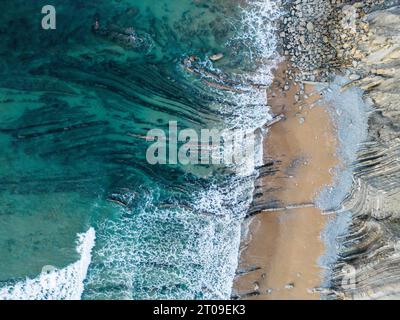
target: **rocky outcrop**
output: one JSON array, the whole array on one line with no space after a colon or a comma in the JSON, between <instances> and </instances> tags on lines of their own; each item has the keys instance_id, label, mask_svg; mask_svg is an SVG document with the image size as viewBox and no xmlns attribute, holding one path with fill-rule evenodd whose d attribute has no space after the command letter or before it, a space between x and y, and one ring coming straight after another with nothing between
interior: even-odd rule
<instances>
[{"instance_id":1,"label":"rocky outcrop","mask_svg":"<svg viewBox=\"0 0 400 320\"><path fill-rule=\"evenodd\" d=\"M355 168L355 183L352 192L343 204L352 214L352 223L347 233L341 241L343 247L333 275L331 286L334 297L356 299L400 298L400 58L400 6L372 12L365 16L363 20L368 24L368 38L358 45L363 57L353 72L360 78L351 84L365 89L365 99L370 99L376 110L371 114L369 122L369 139L361 148Z\"/></svg>"},{"instance_id":2,"label":"rocky outcrop","mask_svg":"<svg viewBox=\"0 0 400 320\"><path fill-rule=\"evenodd\" d=\"M282 17L280 25L281 52L294 67L287 75L287 84L292 80L297 81L329 82L338 75L347 76L348 82L341 90L354 86L364 89L363 99L373 107L368 124L368 139L359 148L358 157L353 169L354 182L352 190L343 202L340 211L336 212L337 216L346 213L352 217L350 225L345 233L336 239L339 253L328 279L326 287L322 291L327 298L340 299L379 299L400 298L400 0L372 0L354 1L332 0L328 1L308 0L285 1L286 14Z\"/></svg>"}]
</instances>

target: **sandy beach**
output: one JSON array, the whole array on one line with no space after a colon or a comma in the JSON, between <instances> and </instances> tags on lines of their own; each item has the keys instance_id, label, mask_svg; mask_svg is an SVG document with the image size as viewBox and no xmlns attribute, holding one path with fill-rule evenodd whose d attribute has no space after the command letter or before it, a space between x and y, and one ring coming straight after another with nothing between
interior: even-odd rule
<instances>
[{"instance_id":1,"label":"sandy beach","mask_svg":"<svg viewBox=\"0 0 400 320\"><path fill-rule=\"evenodd\" d=\"M246 234L243 238L239 268L240 272L236 278L234 290L239 297L255 299L320 299L317 289L321 282L322 271L318 264L318 260L324 252L324 245L320 237L326 222L326 217L312 204L320 189L332 183L332 170L338 163L335 153L337 144L334 127L328 112L329 105L319 105L317 100L321 97L312 85L304 85L305 98L298 100L299 85L293 85L287 90L282 90L285 85L286 63L281 63L275 73L275 80L268 93L268 102L274 115L285 118L271 125L264 140L264 163L273 163L273 174L261 175L257 183L258 196L256 202L269 202L268 209L249 218L244 229Z\"/></svg>"}]
</instances>

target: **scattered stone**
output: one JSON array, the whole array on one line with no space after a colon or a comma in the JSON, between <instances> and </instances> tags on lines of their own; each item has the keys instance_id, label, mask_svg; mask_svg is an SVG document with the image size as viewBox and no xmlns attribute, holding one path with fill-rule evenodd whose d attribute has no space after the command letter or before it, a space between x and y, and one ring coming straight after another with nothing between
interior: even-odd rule
<instances>
[{"instance_id":1,"label":"scattered stone","mask_svg":"<svg viewBox=\"0 0 400 320\"><path fill-rule=\"evenodd\" d=\"M307 292L310 294L314 294L318 292L318 289L316 288L311 288L307 289Z\"/></svg>"},{"instance_id":2,"label":"scattered stone","mask_svg":"<svg viewBox=\"0 0 400 320\"><path fill-rule=\"evenodd\" d=\"M254 291L259 291L260 287L258 282L254 282Z\"/></svg>"},{"instance_id":3,"label":"scattered stone","mask_svg":"<svg viewBox=\"0 0 400 320\"><path fill-rule=\"evenodd\" d=\"M284 3L286 13L280 21L281 50L296 71L296 74L292 76L295 80L324 82L331 81L334 73L341 72L341 68L352 67L354 60L360 60L364 57L357 48L363 36L368 38L369 22L363 18L365 15L364 11L370 4L381 0L364 0L362 5L349 5L343 1L332 0L328 1L300 0L298 1L288 1ZM315 16L319 18L314 20ZM348 8L343 11L344 7Z\"/></svg>"},{"instance_id":4,"label":"scattered stone","mask_svg":"<svg viewBox=\"0 0 400 320\"><path fill-rule=\"evenodd\" d=\"M217 53L217 54L212 55L209 57L211 61L215 62L220 60L225 56L221 53Z\"/></svg>"},{"instance_id":5,"label":"scattered stone","mask_svg":"<svg viewBox=\"0 0 400 320\"><path fill-rule=\"evenodd\" d=\"M290 283L286 285L285 284L285 289L288 289L289 290L294 288L295 287L294 283Z\"/></svg>"}]
</instances>

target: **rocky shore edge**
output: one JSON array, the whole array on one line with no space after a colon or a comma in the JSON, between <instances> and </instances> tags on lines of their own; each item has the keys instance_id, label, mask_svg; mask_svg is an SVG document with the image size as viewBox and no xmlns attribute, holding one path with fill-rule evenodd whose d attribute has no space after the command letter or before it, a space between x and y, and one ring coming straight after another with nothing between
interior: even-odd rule
<instances>
[{"instance_id":1,"label":"rocky shore edge","mask_svg":"<svg viewBox=\"0 0 400 320\"><path fill-rule=\"evenodd\" d=\"M327 246L333 248L334 259L321 260L327 270L320 292L323 299L381 299L400 298L400 210L400 97L400 1L367 0L361 1L325 0L282 1L284 13L279 21L280 54L292 65L286 72L286 79L283 90L289 90L293 82L300 88L295 100L308 99L304 90L304 83L324 87L329 91L335 82L335 90L340 93L355 90L360 93L362 101L371 108L367 113L367 133L362 142L351 148L355 153L354 162L345 164L351 169L351 188L340 198L334 197L338 204L323 209L332 216L325 239ZM341 101L343 110L351 106L352 101ZM337 113L337 121L341 122L341 115ZM345 137L346 143L353 143ZM352 134L350 127L348 135Z\"/></svg>"}]
</instances>

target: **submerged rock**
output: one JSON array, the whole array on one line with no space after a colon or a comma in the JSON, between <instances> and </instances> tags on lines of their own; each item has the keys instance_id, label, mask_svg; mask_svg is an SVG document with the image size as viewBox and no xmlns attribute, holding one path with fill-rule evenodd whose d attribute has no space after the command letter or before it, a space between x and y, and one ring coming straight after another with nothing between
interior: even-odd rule
<instances>
[{"instance_id":1,"label":"submerged rock","mask_svg":"<svg viewBox=\"0 0 400 320\"><path fill-rule=\"evenodd\" d=\"M214 62L221 60L224 56L222 53L218 53L210 56L210 60Z\"/></svg>"}]
</instances>

